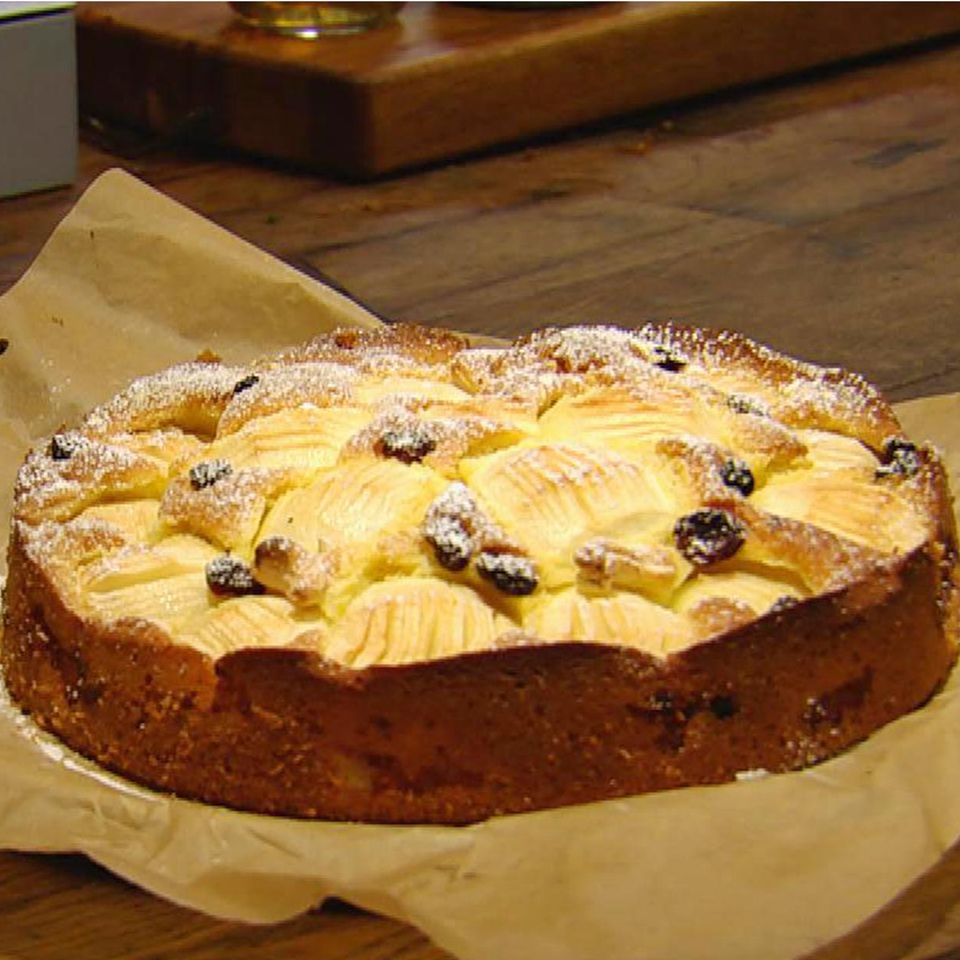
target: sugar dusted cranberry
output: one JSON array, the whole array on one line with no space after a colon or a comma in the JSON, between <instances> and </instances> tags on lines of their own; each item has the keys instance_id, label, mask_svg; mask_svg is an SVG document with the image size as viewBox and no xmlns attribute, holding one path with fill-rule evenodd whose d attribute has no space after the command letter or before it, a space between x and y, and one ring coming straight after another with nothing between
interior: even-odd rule
<instances>
[{"instance_id":1,"label":"sugar dusted cranberry","mask_svg":"<svg viewBox=\"0 0 960 960\"><path fill-rule=\"evenodd\" d=\"M679 518L674 527L674 537L678 550L695 566L704 566L719 562L736 554L744 542L746 532L738 520L725 510L717 509L702 509Z\"/></svg>"},{"instance_id":2,"label":"sugar dusted cranberry","mask_svg":"<svg viewBox=\"0 0 960 960\"><path fill-rule=\"evenodd\" d=\"M444 568L454 572L462 570L467 566L475 548L474 539L462 523L456 518L448 516L438 516L428 528L424 536L432 547L438 563Z\"/></svg>"},{"instance_id":3,"label":"sugar dusted cranberry","mask_svg":"<svg viewBox=\"0 0 960 960\"><path fill-rule=\"evenodd\" d=\"M52 437L49 447L49 455L53 460L62 461L68 460L79 450L82 445L82 439L79 435L73 434L57 434Z\"/></svg>"},{"instance_id":4,"label":"sugar dusted cranberry","mask_svg":"<svg viewBox=\"0 0 960 960\"><path fill-rule=\"evenodd\" d=\"M410 424L398 428L386 430L376 444L377 452L384 456L409 464L421 461L436 448L436 442L425 425L419 424Z\"/></svg>"},{"instance_id":5,"label":"sugar dusted cranberry","mask_svg":"<svg viewBox=\"0 0 960 960\"><path fill-rule=\"evenodd\" d=\"M748 396L741 394L730 394L727 398L727 405L730 410L738 414L750 414L760 416L767 416L768 412L759 402Z\"/></svg>"},{"instance_id":6,"label":"sugar dusted cranberry","mask_svg":"<svg viewBox=\"0 0 960 960\"><path fill-rule=\"evenodd\" d=\"M662 345L655 345L651 352L651 360L658 367L668 372L680 372L688 365L688 359L678 352Z\"/></svg>"},{"instance_id":7,"label":"sugar dusted cranberry","mask_svg":"<svg viewBox=\"0 0 960 960\"><path fill-rule=\"evenodd\" d=\"M462 482L452 482L432 503L427 510L422 529L424 537L433 548L438 563L448 570L459 571L465 568L477 547L477 532L479 512L478 504L469 490Z\"/></svg>"},{"instance_id":8,"label":"sugar dusted cranberry","mask_svg":"<svg viewBox=\"0 0 960 960\"><path fill-rule=\"evenodd\" d=\"M476 568L481 577L491 581L501 592L514 596L525 596L534 592L539 583L535 566L529 558L512 554L481 551L476 562Z\"/></svg>"},{"instance_id":9,"label":"sugar dusted cranberry","mask_svg":"<svg viewBox=\"0 0 960 960\"><path fill-rule=\"evenodd\" d=\"M919 471L921 464L920 455L915 444L909 441L894 437L887 440L883 448L883 465L877 469L876 474L878 478L895 475L908 476L913 476Z\"/></svg>"},{"instance_id":10,"label":"sugar dusted cranberry","mask_svg":"<svg viewBox=\"0 0 960 960\"><path fill-rule=\"evenodd\" d=\"M189 470L189 479L192 488L197 491L207 488L233 472L233 468L228 461L221 459L199 462Z\"/></svg>"},{"instance_id":11,"label":"sugar dusted cranberry","mask_svg":"<svg viewBox=\"0 0 960 960\"><path fill-rule=\"evenodd\" d=\"M744 496L749 496L753 491L755 487L754 477L748 465L742 460L731 458L726 461L721 469L721 479L726 486L737 490Z\"/></svg>"},{"instance_id":12,"label":"sugar dusted cranberry","mask_svg":"<svg viewBox=\"0 0 960 960\"><path fill-rule=\"evenodd\" d=\"M205 568L206 583L211 592L218 596L240 596L263 593L264 588L254 578L250 568L241 560L226 553L210 561Z\"/></svg>"}]
</instances>

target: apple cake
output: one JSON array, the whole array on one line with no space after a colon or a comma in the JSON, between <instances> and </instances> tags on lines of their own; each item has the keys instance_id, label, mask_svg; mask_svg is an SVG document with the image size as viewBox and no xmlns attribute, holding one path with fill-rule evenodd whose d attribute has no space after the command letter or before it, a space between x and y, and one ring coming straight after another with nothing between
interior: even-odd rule
<instances>
[{"instance_id":1,"label":"apple cake","mask_svg":"<svg viewBox=\"0 0 960 960\"><path fill-rule=\"evenodd\" d=\"M142 379L29 453L16 484L5 601L2 667L9 694L39 725L103 767L180 797L266 814L392 823L465 823L496 815L732 780L746 771L790 772L831 757L932 697L955 661L957 612L955 527L944 469L935 449L909 441L882 396L858 375L794 361L736 334L662 325L544 329L503 348L475 346L451 332L399 325L371 331L342 329L243 368L200 359Z\"/></svg>"}]
</instances>

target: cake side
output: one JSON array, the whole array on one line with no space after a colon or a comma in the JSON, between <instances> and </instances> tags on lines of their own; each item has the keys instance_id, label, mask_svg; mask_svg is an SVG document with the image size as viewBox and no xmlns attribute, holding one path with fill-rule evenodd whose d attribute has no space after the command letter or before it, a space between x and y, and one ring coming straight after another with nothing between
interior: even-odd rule
<instances>
[{"instance_id":1,"label":"cake side","mask_svg":"<svg viewBox=\"0 0 960 960\"><path fill-rule=\"evenodd\" d=\"M339 332L244 369L193 363L144 380L32 452L19 476L0 655L10 694L43 726L95 761L146 784L193 798L266 813L393 822L467 822L491 815L732 779L740 770L793 770L832 756L925 701L944 679L956 653L956 538L949 493L937 453L907 441L880 394L855 375L798 363L733 334L650 326L632 332L601 328L540 332L504 350L472 349L456 334L405 327Z\"/></svg>"},{"instance_id":2,"label":"cake side","mask_svg":"<svg viewBox=\"0 0 960 960\"><path fill-rule=\"evenodd\" d=\"M884 724L924 703L944 677L955 656L933 597L940 583L938 563L922 549L877 573L874 579L784 610L661 661L631 649L580 643L521 646L410 665L347 670L308 650L247 648L215 663L136 624L90 632L57 607L39 572L19 563L7 594L10 610L4 654L4 675L14 697L42 726L106 767L156 788L207 802L272 814L389 822L471 822L488 816L729 780L739 772L760 768L775 772L799 769L839 753Z\"/></svg>"}]
</instances>

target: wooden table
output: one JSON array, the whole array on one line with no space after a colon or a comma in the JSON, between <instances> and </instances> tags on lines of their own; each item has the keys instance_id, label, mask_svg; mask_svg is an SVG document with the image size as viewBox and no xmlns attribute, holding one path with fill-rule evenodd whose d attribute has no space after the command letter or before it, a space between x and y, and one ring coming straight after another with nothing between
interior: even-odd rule
<instances>
[{"instance_id":1,"label":"wooden table","mask_svg":"<svg viewBox=\"0 0 960 960\"><path fill-rule=\"evenodd\" d=\"M897 399L960 388L960 47L942 43L922 50L642 116L548 142L365 185L347 185L215 154L141 142L133 158L86 143L76 187L0 203L0 290L13 283L30 262L55 224L94 176L110 166L122 165L161 190L278 256L340 284L383 316L509 336L540 324L602 321L632 324L651 317L733 327L810 360L854 366ZM276 928L250 928L211 920L142 894L78 858L29 856L0 853L0 959L5 960L200 960L329 957L344 960L438 960L446 955L408 928L337 905ZM950 864L907 916L819 954L837 960L948 957L949 937L919 948L939 916L960 898L960 869Z\"/></svg>"}]
</instances>

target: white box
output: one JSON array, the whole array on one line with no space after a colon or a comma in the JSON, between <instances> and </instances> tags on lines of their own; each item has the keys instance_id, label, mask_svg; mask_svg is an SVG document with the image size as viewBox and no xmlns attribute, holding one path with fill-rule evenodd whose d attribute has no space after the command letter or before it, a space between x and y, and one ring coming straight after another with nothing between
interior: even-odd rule
<instances>
[{"instance_id":1,"label":"white box","mask_svg":"<svg viewBox=\"0 0 960 960\"><path fill-rule=\"evenodd\" d=\"M72 3L18 3L0 2L0 198L72 183L76 174L78 133L75 29Z\"/></svg>"}]
</instances>

